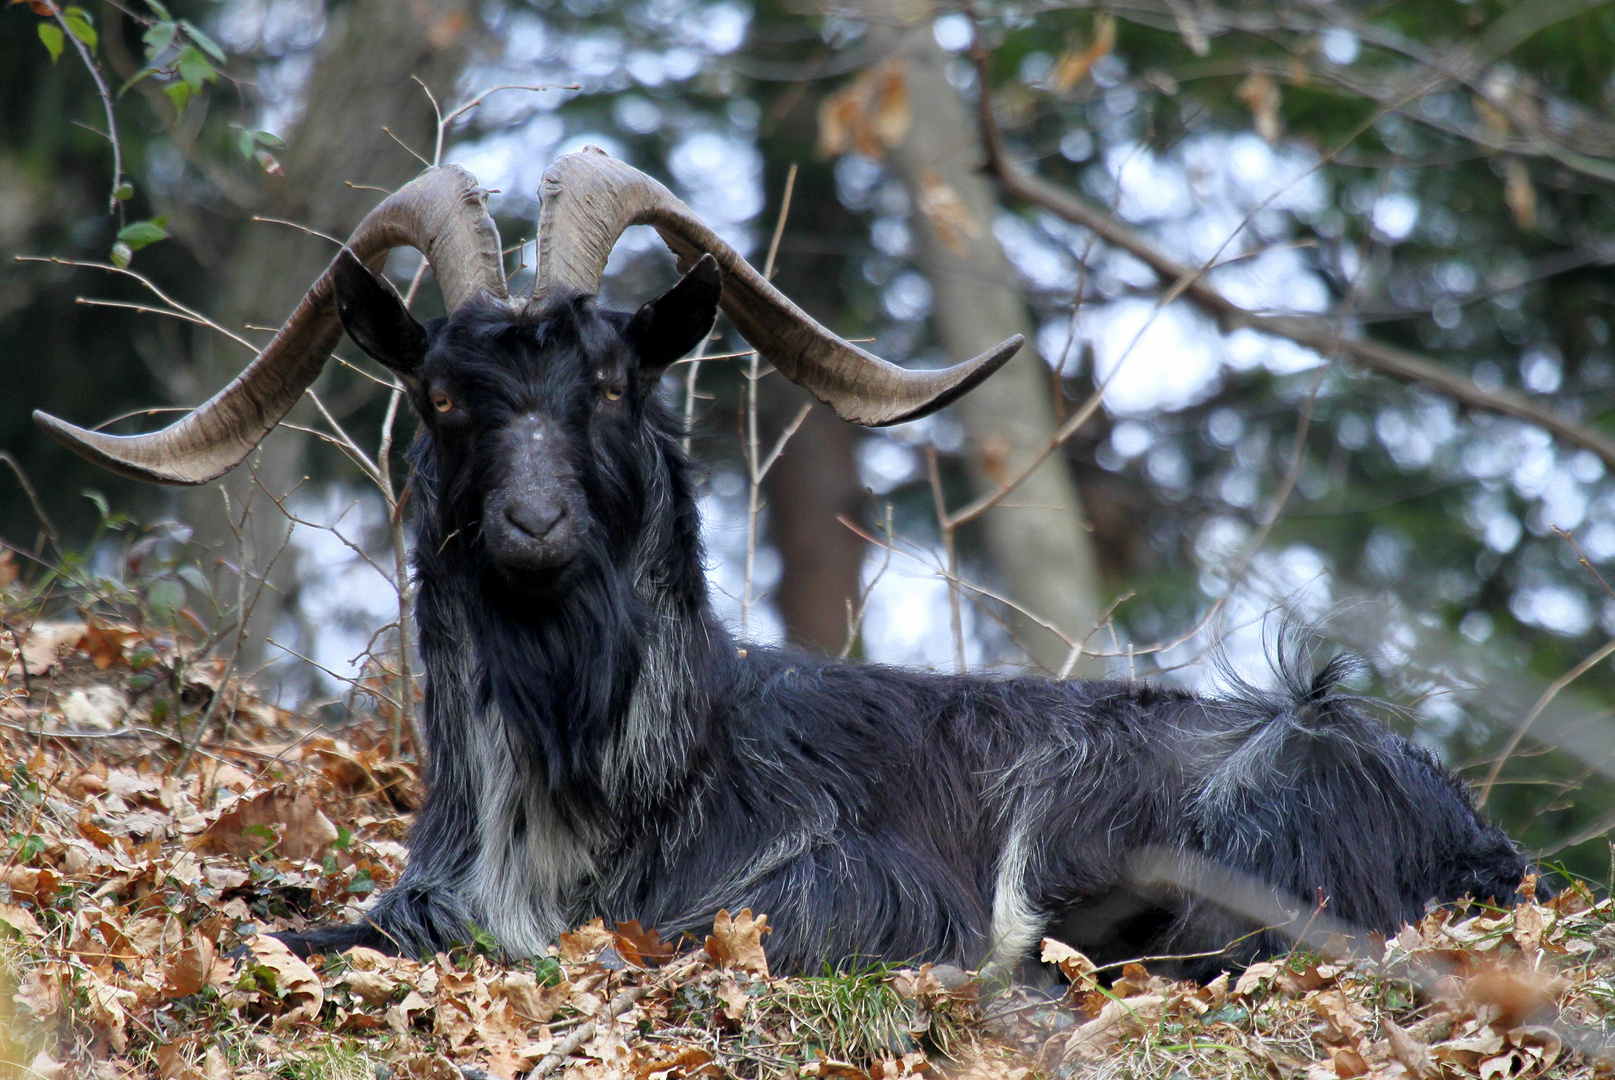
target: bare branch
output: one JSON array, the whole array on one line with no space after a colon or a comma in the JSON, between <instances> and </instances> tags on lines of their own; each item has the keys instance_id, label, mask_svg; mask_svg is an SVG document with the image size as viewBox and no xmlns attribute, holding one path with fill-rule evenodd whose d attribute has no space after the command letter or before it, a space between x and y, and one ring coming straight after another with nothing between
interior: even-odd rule
<instances>
[{"instance_id":1,"label":"bare branch","mask_svg":"<svg viewBox=\"0 0 1615 1080\"><path fill-rule=\"evenodd\" d=\"M1349 338L1326 318L1295 315L1262 315L1237 305L1189 267L1178 262L1135 231L1077 195L1030 174L1009 157L987 93L982 92L979 118L988 167L1010 196L1038 205L1067 221L1088 228L1108 242L1146 263L1165 282L1179 285L1179 294L1215 317L1224 333L1244 327L1287 339L1323 355L1335 353L1375 372L1431 387L1468 406L1505 415L1542 427L1569 445L1588 450L1610 467L1615 467L1615 441L1559 413L1506 390L1484 390L1458 371L1403 349L1362 338ZM979 45L972 51L983 87L988 73L987 54Z\"/></svg>"},{"instance_id":2,"label":"bare branch","mask_svg":"<svg viewBox=\"0 0 1615 1080\"><path fill-rule=\"evenodd\" d=\"M103 106L107 124L107 132L97 132L110 142L113 154L113 176L111 192L109 199L109 213L118 213L121 206L120 192L124 185L121 147L118 135L114 110L114 99L100 69L84 43L77 36L67 21L62 8L53 0L44 0L67 40L71 41L94 81Z\"/></svg>"}]
</instances>

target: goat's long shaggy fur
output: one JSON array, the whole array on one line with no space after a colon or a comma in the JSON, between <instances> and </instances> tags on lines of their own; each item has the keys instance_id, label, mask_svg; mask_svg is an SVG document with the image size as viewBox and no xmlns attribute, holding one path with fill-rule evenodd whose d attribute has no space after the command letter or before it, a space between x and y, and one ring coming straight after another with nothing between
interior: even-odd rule
<instances>
[{"instance_id":1,"label":"goat's long shaggy fur","mask_svg":"<svg viewBox=\"0 0 1615 1080\"><path fill-rule=\"evenodd\" d=\"M771 962L781 971L810 971L856 958L1014 964L1053 932L1105 959L1238 948L1177 969L1196 976L1279 949L1289 940L1255 913L1230 911L1195 889L1196 866L1252 883L1303 924L1321 897L1336 921L1390 932L1434 899L1512 897L1526 862L1429 753L1390 733L1339 687L1339 662L1311 677L1286 669L1281 690L1207 698L1139 683L952 676L828 660L787 650L737 645L709 609L693 480L676 419L657 397L654 378L629 378L625 400L601 406L600 373L636 368L625 320L581 297L561 299L536 318L464 311L433 327L419 395L447 386L469 420L451 431L422 404L425 429L415 448L417 617L427 679L428 798L413 828L407 871L358 924L298 938L301 947L339 948L355 942L410 953L440 949L483 928L516 956L542 952L558 933L594 916L637 920L666 932L704 933L721 907L769 913ZM587 508L576 558L550 582L518 582L490 556L480 523L489 493L510 481L509 425L540 412L564 431L564 460ZM1164 854L1191 868L1188 879L1152 883L1138 860Z\"/></svg>"}]
</instances>

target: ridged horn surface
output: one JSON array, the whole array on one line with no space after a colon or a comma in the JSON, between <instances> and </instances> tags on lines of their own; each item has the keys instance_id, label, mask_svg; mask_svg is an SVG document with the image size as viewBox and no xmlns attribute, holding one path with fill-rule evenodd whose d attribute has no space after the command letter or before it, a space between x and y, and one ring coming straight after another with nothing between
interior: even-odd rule
<instances>
[{"instance_id":1,"label":"ridged horn surface","mask_svg":"<svg viewBox=\"0 0 1615 1080\"><path fill-rule=\"evenodd\" d=\"M343 332L335 305L332 269L326 269L269 344L235 379L210 399L165 429L147 434L119 436L84 429L37 410L33 418L50 435L85 458L112 471L142 481L175 485L197 485L216 479L237 466L287 414L319 374ZM497 231L484 206L486 193L469 172L457 165L430 169L379 204L355 230L347 245L372 271L379 271L390 249L410 245L422 251L436 274L449 312L471 302L508 303Z\"/></svg>"},{"instance_id":2,"label":"ridged horn surface","mask_svg":"<svg viewBox=\"0 0 1615 1080\"><path fill-rule=\"evenodd\" d=\"M596 293L611 249L628 226L651 224L673 252L681 272L686 272L704 252L714 255L725 275L721 307L738 331L785 377L809 390L845 420L868 426L881 426L918 418L949 404L983 381L1014 354L1023 342L1019 334L969 361L945 369L919 370L901 368L842 339L818 323L777 290L661 183L594 147L560 157L544 175L541 186L542 207L538 231L538 265L532 302L539 305L559 289Z\"/></svg>"}]
</instances>

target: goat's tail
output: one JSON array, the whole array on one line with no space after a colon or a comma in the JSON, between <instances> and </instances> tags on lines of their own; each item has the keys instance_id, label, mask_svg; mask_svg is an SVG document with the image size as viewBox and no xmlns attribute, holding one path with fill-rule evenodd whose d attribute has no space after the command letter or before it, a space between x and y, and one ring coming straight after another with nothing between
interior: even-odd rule
<instances>
[{"instance_id":1,"label":"goat's tail","mask_svg":"<svg viewBox=\"0 0 1615 1080\"><path fill-rule=\"evenodd\" d=\"M1442 767L1432 753L1393 733L1340 685L1361 663L1352 657L1336 657L1310 675L1300 667L1297 650L1277 650L1278 690L1244 688L1209 704L1190 810L1200 839L1199 852L1180 853L1189 862L1168 875L1186 886L1187 922L1196 910L1209 919L1209 903L1220 910L1218 933L1234 925L1268 928L1248 940L1243 959L1278 950L1300 933L1390 933L1422 914L1428 901L1449 902L1463 897L1512 901L1528 863L1505 835L1477 814L1466 788Z\"/></svg>"}]
</instances>

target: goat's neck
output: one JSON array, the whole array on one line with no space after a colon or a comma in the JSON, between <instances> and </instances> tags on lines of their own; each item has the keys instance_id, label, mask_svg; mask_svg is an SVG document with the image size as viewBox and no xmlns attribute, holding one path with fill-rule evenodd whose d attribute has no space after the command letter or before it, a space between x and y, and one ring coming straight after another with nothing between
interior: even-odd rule
<instances>
[{"instance_id":1,"label":"goat's neck","mask_svg":"<svg viewBox=\"0 0 1615 1080\"><path fill-rule=\"evenodd\" d=\"M472 558L458 558L429 525L417 534L417 618L427 677L426 727L432 752L432 782L448 779L438 757L493 740L491 752L517 755L530 775L545 782L560 811L583 819L666 795L685 781L691 759L707 736L713 675L733 656L733 646L710 614L698 543L673 543L649 533L621 572L588 576L551 596L514 603L487 580Z\"/></svg>"}]
</instances>

